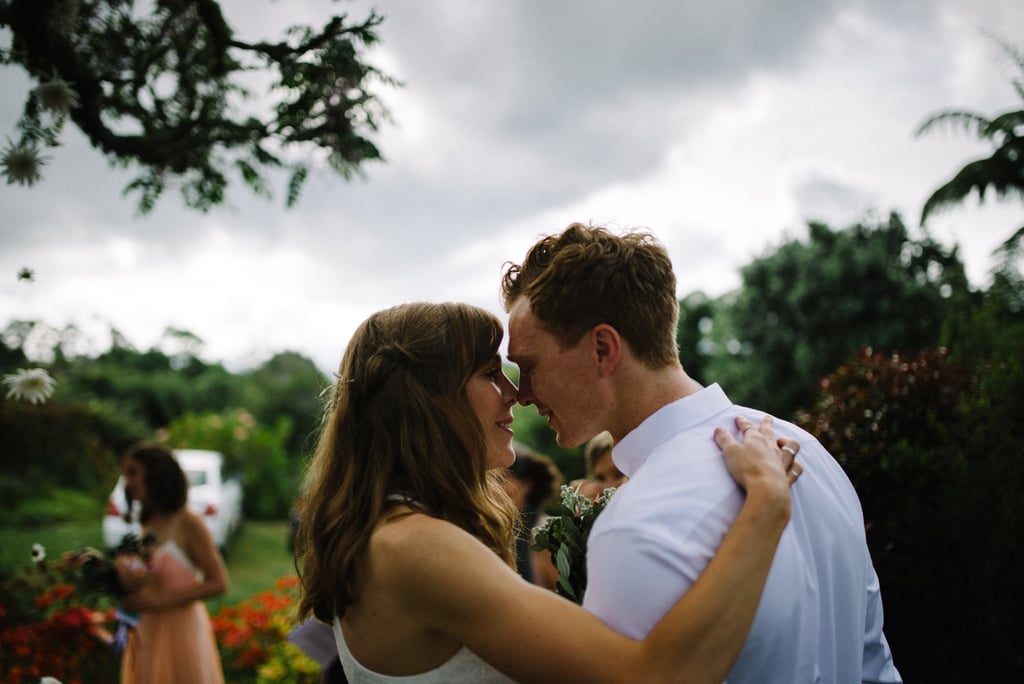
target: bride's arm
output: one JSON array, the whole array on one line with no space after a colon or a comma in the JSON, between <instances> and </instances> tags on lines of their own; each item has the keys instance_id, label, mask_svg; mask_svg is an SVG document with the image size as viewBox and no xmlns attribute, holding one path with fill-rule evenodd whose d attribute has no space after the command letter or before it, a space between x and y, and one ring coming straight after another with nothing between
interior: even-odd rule
<instances>
[{"instance_id":1,"label":"bride's arm","mask_svg":"<svg viewBox=\"0 0 1024 684\"><path fill-rule=\"evenodd\" d=\"M643 641L635 641L613 631L592 614L550 592L528 584L473 537L451 524L422 515L409 516L399 537L393 540L400 565L391 588L409 609L410 616L455 637L480 656L515 679L522 682L607 681L722 682L734 662L752 622L780 536L789 519L789 479L772 437L750 433L742 446L723 433L715 435L733 475L747 491L746 501L716 555L691 589L666 615Z\"/></svg>"}]
</instances>

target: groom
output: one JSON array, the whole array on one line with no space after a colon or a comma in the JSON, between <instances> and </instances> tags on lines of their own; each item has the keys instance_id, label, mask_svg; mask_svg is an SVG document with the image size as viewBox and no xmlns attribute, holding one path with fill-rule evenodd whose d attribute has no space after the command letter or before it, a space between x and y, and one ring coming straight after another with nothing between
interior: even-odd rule
<instances>
[{"instance_id":1,"label":"groom","mask_svg":"<svg viewBox=\"0 0 1024 684\"><path fill-rule=\"evenodd\" d=\"M595 523L587 549L588 583L583 605L621 633L640 639L693 583L710 560L740 508L743 495L728 475L711 436L715 427L733 429L735 416L744 415L757 423L764 413L732 404L718 385L703 387L687 375L679 361L675 338L679 307L673 269L665 248L649 233L614 234L602 228L573 224L559 235L546 236L531 248L522 264L508 266L503 278L504 305L509 313L509 359L520 366L519 402L534 405L556 432L558 445L574 448L605 429L615 438L614 463L629 479ZM792 490L792 520L782 538L751 630L728 682L901 682L884 635L879 583L868 552L860 504L852 486L837 462L809 433L777 418L772 426L777 436L799 440L803 474Z\"/></svg>"}]
</instances>

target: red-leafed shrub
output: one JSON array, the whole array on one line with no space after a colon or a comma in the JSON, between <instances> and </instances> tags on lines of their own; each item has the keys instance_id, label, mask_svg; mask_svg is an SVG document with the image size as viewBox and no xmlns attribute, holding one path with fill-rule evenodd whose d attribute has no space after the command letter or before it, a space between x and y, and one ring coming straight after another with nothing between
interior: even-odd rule
<instances>
[{"instance_id":1,"label":"red-leafed shrub","mask_svg":"<svg viewBox=\"0 0 1024 684\"><path fill-rule=\"evenodd\" d=\"M821 381L814 406L797 418L839 459L857 490L863 506L869 544L882 587L888 636L897 666L907 681L1012 681L1024 677L1024 659L1018 646L1024 636L1024 621L1018 608L1024 601L1020 578L1024 576L1024 509L1019 502L1024 481L1024 435L1017 398L1024 389L1024 366L1019 356L986 361L970 367L942 349L903 355L885 355L863 350Z\"/></svg>"}]
</instances>

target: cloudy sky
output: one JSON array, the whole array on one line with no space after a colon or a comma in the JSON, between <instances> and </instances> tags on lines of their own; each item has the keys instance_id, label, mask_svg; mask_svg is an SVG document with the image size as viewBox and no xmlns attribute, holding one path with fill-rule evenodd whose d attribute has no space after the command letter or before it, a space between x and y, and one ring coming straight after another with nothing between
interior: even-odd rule
<instances>
[{"instance_id":1,"label":"cloudy sky","mask_svg":"<svg viewBox=\"0 0 1024 684\"><path fill-rule=\"evenodd\" d=\"M204 215L184 210L176 190L165 193L154 213L138 218L133 200L120 194L132 174L113 168L71 128L35 187L0 186L0 326L13 319L43 320L53 326L78 325L103 348L111 325L141 349L156 344L167 326L187 330L203 338L203 358L245 369L286 348L308 355L326 372L335 369L350 333L369 313L402 301L465 300L502 314L497 289L504 261L520 259L534 239L576 221L648 227L667 244L678 274L680 297L698 288L715 297L739 285L738 268L785 240L803 237L809 218L839 227L897 210L915 227L925 198L966 162L987 152L983 144L952 128L915 138L915 128L930 113L953 106L993 114L1022 106L1009 81L1019 75L997 42L1019 40L1024 24L1024 3L1019 0L618 0L437 0L431 1L223 0L225 16L242 39L278 39L288 24L322 21L341 10L359 19L374 5L386 17L371 62L404 82L404 88L380 90L395 120L376 138L387 162L367 167L366 178L346 183L326 171L311 178L297 208L284 210L281 190L269 203L238 188L227 205ZM992 250L1024 222L1021 204L987 202L945 212L929 223L930 234L948 245L958 244L974 284L985 285ZM0 69L0 128L11 136L29 81L17 69ZM15 278L23 266L36 271L31 284Z\"/></svg>"}]
</instances>

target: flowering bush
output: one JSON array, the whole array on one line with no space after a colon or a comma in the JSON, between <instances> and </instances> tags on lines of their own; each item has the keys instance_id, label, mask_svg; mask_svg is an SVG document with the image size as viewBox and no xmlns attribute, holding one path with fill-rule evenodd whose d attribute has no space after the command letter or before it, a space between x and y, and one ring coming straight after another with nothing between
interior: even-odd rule
<instances>
[{"instance_id":1,"label":"flowering bush","mask_svg":"<svg viewBox=\"0 0 1024 684\"><path fill-rule=\"evenodd\" d=\"M975 378L944 349L919 351L911 354L880 354L868 348L860 351L830 375L820 380L818 397L811 411L798 414L797 421L814 434L842 465L862 498L869 527L888 525L898 534L904 530L908 519L891 516L893 502L912 484L926 490L933 486L936 478L944 479L951 471L964 465L963 453L955 447L961 432L961 400L971 389ZM919 502L915 509L923 510L924 502Z\"/></svg>"},{"instance_id":2,"label":"flowering bush","mask_svg":"<svg viewBox=\"0 0 1024 684\"><path fill-rule=\"evenodd\" d=\"M219 645L226 681L231 682L286 682L300 684L318 682L321 666L286 639L295 626L295 596L298 584L296 577L284 577L275 582L275 591L263 591L235 606L223 606L212 619L216 639Z\"/></svg>"},{"instance_id":3,"label":"flowering bush","mask_svg":"<svg viewBox=\"0 0 1024 684\"><path fill-rule=\"evenodd\" d=\"M979 363L940 349L883 355L866 348L820 382L816 403L797 420L820 439L845 469L856 488L863 507L869 545L884 597L885 631L902 675L908 681L1020 681L1024 672L1024 660L1020 654L1020 637L1024 632L1024 592L1020 579L1024 574L1024 508L1020 504L1020 492L1024 487L1024 447L1016 398L1024 391L1024 367L1019 352ZM987 328L974 334L991 334Z\"/></svg>"},{"instance_id":4,"label":"flowering bush","mask_svg":"<svg viewBox=\"0 0 1024 684\"><path fill-rule=\"evenodd\" d=\"M559 574L556 589L557 594L581 604L587 580L586 569L586 547L591 528L597 517L604 509L616 490L612 488L606 488L594 502L580 492L579 488L563 485L560 490L559 514L548 517L546 521L534 530L535 541L532 548L536 550L548 550Z\"/></svg>"},{"instance_id":5,"label":"flowering bush","mask_svg":"<svg viewBox=\"0 0 1024 684\"><path fill-rule=\"evenodd\" d=\"M112 645L112 630L117 623L113 585L107 571L114 561L98 559L87 550L69 554L58 560L45 561L45 549L36 544L31 551L33 561L13 575L0 578L0 682L7 684L35 684L48 675L66 684L92 684L118 681L119 657ZM286 639L296 625L294 609L298 581L293 577L279 579L272 590L261 592L235 606L223 606L212 619L227 682L261 684L275 682L302 684L318 682L320 666Z\"/></svg>"},{"instance_id":6,"label":"flowering bush","mask_svg":"<svg viewBox=\"0 0 1024 684\"><path fill-rule=\"evenodd\" d=\"M0 680L8 684L35 683L45 676L55 677L66 684L88 684L94 682L116 681L118 664L116 657L106 644L106 624L113 620L113 610L109 602L94 594L88 596L79 590L79 565L64 559L46 562L43 548L35 544L32 550L33 563L11 577L0 578Z\"/></svg>"}]
</instances>

